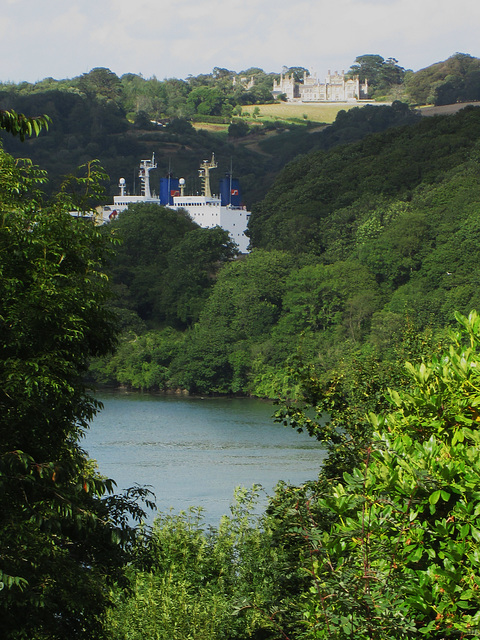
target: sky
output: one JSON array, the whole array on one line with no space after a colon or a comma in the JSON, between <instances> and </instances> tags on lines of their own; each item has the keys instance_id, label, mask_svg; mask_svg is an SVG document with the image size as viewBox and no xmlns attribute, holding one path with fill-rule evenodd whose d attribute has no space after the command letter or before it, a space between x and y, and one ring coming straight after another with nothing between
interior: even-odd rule
<instances>
[{"instance_id":1,"label":"sky","mask_svg":"<svg viewBox=\"0 0 480 640\"><path fill-rule=\"evenodd\" d=\"M301 66L315 72L322 80L328 71L347 71L358 55L373 54L395 58L402 67L416 71L460 52L480 58L480 2L475 0L43 0L1 0L0 17L0 82L35 82L48 77L59 79L76 77L96 67L106 67L120 76L125 73L135 73L147 78L185 78L211 72L215 66L239 72L255 66L278 74L284 67Z\"/></svg>"}]
</instances>

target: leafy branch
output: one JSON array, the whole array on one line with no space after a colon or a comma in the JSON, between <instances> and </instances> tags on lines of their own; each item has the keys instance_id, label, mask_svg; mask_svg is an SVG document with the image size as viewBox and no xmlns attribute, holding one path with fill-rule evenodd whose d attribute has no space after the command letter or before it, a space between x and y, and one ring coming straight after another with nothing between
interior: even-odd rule
<instances>
[{"instance_id":1,"label":"leafy branch","mask_svg":"<svg viewBox=\"0 0 480 640\"><path fill-rule=\"evenodd\" d=\"M33 135L38 136L43 129L48 130L51 118L45 114L41 116L31 117L26 116L13 110L0 110L0 128L15 136L19 136L20 140L23 142L27 136L29 137Z\"/></svg>"}]
</instances>

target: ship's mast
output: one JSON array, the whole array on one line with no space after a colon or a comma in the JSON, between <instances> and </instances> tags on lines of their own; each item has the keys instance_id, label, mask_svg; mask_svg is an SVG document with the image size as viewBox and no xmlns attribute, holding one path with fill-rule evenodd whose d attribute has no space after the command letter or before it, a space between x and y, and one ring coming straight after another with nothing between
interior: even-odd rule
<instances>
[{"instance_id":1,"label":"ship's mast","mask_svg":"<svg viewBox=\"0 0 480 640\"><path fill-rule=\"evenodd\" d=\"M154 152L151 160L141 160L139 174L140 179L141 177L141 195L145 197L145 199L151 199L150 185L149 178L149 172L157 167L154 158Z\"/></svg>"},{"instance_id":2,"label":"ship's mast","mask_svg":"<svg viewBox=\"0 0 480 640\"><path fill-rule=\"evenodd\" d=\"M214 153L212 153L212 157L210 161L206 160L201 163L201 167L199 170L199 175L202 180L202 195L207 197L211 197L210 180L209 171L218 167L214 157Z\"/></svg>"}]
</instances>

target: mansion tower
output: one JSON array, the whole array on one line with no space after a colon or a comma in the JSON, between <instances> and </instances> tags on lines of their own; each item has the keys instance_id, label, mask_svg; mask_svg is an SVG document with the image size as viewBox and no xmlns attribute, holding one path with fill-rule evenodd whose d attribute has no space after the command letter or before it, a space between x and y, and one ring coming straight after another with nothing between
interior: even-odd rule
<instances>
[{"instance_id":1,"label":"mansion tower","mask_svg":"<svg viewBox=\"0 0 480 640\"><path fill-rule=\"evenodd\" d=\"M303 83L295 81L293 74L281 74L280 81L274 81L273 88L273 96L277 97L282 94L286 94L288 102L350 102L368 98L368 80L361 84L358 75L353 78L346 79L344 72L340 74L336 71L333 75L329 70L324 84L320 83L316 74L308 76L304 71Z\"/></svg>"}]
</instances>

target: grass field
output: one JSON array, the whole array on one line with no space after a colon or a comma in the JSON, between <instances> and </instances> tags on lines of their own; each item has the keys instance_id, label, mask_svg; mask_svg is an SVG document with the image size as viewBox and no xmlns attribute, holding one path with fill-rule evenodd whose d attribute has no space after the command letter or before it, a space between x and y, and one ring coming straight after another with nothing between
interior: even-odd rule
<instances>
[{"instance_id":1,"label":"grass field","mask_svg":"<svg viewBox=\"0 0 480 640\"><path fill-rule=\"evenodd\" d=\"M192 122L193 127L198 130L202 129L214 133L227 132L229 124L218 124L210 123Z\"/></svg>"},{"instance_id":2,"label":"grass field","mask_svg":"<svg viewBox=\"0 0 480 640\"><path fill-rule=\"evenodd\" d=\"M248 105L242 107L242 116L247 118L250 124L276 120L289 122L308 121L329 124L334 122L339 111L344 110L348 110L356 106L362 106L354 103L340 103L336 104L332 103L301 104L283 103L266 104L262 105ZM225 132L228 128L228 124L197 123L192 123L196 129L204 129L213 132ZM257 115L254 118L254 110Z\"/></svg>"},{"instance_id":3,"label":"grass field","mask_svg":"<svg viewBox=\"0 0 480 640\"><path fill-rule=\"evenodd\" d=\"M254 108L258 106L260 119L282 120L301 119L307 119L314 122L331 123L335 120L337 113L341 110L348 110L357 105L344 103L334 104L312 104L276 103L278 104L254 105L250 105L242 107L242 114L246 114L253 116Z\"/></svg>"}]
</instances>

